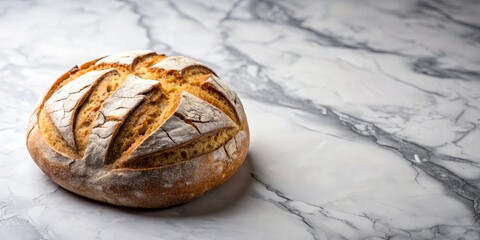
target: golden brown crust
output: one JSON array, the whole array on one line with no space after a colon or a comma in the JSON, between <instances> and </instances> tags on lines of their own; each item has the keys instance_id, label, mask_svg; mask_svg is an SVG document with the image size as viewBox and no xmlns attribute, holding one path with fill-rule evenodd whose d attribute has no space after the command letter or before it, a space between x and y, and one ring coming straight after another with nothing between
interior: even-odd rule
<instances>
[{"instance_id":1,"label":"golden brown crust","mask_svg":"<svg viewBox=\"0 0 480 240\"><path fill-rule=\"evenodd\" d=\"M235 159L215 160L213 151L190 160L158 168L144 169L126 169L110 171L98 174L95 178L87 178L83 166L84 162L72 160L52 150L45 142L39 132L38 124L35 124L27 139L27 143L30 154L43 172L59 185L70 191L88 198L121 206L144 208L158 208L176 205L183 203L200 196L207 191L220 185L228 180L240 167L246 157L249 144L249 137L245 138Z\"/></svg>"},{"instance_id":2,"label":"golden brown crust","mask_svg":"<svg viewBox=\"0 0 480 240\"><path fill-rule=\"evenodd\" d=\"M27 131L27 147L32 157L41 170L55 182L67 190L92 199L122 206L149 208L165 207L179 204L200 196L207 191L227 181L238 169L245 159L249 145L249 131L243 107L237 114L242 115L239 119L235 117L238 126L230 131L232 138L213 151L203 152L188 159L165 165L140 164L138 168L121 168L114 164L100 168L89 166L85 160L69 158L64 152L56 150L42 135L39 116L46 101L54 93L68 82L95 68L95 64L100 58L73 68L58 78L40 101L30 119ZM119 69L133 69L137 63L148 66L152 65L152 60L165 58L165 55L158 55L154 53L136 58L130 68L126 65L107 63L98 64L101 68L112 67ZM221 99L217 106L222 110L231 113L232 106L225 105L226 99ZM151 71L159 75L164 74L156 68ZM209 103L216 103L211 95ZM233 146L234 150L226 147L229 143ZM195 93L196 89L189 86L189 89ZM217 92L214 97L218 98L220 96ZM140 59L147 61L139 63ZM168 68L165 72L172 72Z\"/></svg>"}]
</instances>

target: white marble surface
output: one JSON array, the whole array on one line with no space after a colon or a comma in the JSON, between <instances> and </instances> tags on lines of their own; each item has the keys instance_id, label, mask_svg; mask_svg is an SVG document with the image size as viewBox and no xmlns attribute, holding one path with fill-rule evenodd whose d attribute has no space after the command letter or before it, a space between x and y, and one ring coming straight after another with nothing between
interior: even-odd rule
<instances>
[{"instance_id":1,"label":"white marble surface","mask_svg":"<svg viewBox=\"0 0 480 240\"><path fill-rule=\"evenodd\" d=\"M330 1L305 0L297 1L242 0L217 2L196 0L178 1L47 1L0 1L0 239L420 239L480 239L480 38L480 2L472 0L448 1L358 1L354 0ZM242 97L251 127L251 146L247 160L239 172L225 185L188 204L167 209L147 211L115 207L87 200L63 190L49 180L32 161L25 147L25 132L27 119L37 99L59 75L73 66L99 56L131 49L151 49L171 55L179 54L202 60L210 64Z\"/></svg>"}]
</instances>

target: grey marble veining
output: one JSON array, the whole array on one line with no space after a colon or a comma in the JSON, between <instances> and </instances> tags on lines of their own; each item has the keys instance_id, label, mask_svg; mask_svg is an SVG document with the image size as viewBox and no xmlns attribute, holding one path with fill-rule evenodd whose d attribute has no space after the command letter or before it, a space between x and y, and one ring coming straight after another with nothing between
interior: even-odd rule
<instances>
[{"instance_id":1,"label":"grey marble veining","mask_svg":"<svg viewBox=\"0 0 480 240\"><path fill-rule=\"evenodd\" d=\"M0 239L117 239L480 239L480 147L480 22L480 3L476 1L315 1L311 0L291 1L246 0L217 2L195 1L29 1L0 1L0 205ZM119 208L93 202L67 192L50 181L31 160L25 147L26 121L36 101L57 77L72 66L99 56L132 49L151 49L171 55L183 55L206 62L240 94L251 128L251 147L245 164L229 182L193 202L172 208L150 211Z\"/></svg>"}]
</instances>

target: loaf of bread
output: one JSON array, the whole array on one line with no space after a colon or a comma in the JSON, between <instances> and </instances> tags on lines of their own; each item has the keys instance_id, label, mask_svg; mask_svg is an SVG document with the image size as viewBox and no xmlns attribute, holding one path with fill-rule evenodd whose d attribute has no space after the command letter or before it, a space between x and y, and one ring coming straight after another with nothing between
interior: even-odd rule
<instances>
[{"instance_id":1,"label":"loaf of bread","mask_svg":"<svg viewBox=\"0 0 480 240\"><path fill-rule=\"evenodd\" d=\"M233 175L245 159L249 144L249 130L242 104L236 93L220 80L216 73L204 64L183 56L166 56L146 49L115 54L88 62L63 74L40 100L30 119L27 134L27 146L31 156L44 173L63 188L89 198L121 206L149 208L167 207L188 201L223 183Z\"/></svg>"}]
</instances>

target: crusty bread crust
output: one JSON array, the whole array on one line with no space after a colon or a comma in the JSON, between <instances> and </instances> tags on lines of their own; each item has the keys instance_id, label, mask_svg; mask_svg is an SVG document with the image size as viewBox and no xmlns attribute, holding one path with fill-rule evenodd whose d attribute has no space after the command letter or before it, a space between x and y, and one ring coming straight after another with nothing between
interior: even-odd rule
<instances>
[{"instance_id":1,"label":"crusty bread crust","mask_svg":"<svg viewBox=\"0 0 480 240\"><path fill-rule=\"evenodd\" d=\"M209 190L218 186L228 180L240 167L246 157L249 145L249 131L244 111L237 113L241 115L237 134L231 139L236 147L234 154L229 153L228 149L223 146L215 150L187 160L168 165L135 169L129 168L119 168L112 166L97 168L89 166L87 162L82 159L73 159L53 149L47 142L42 135L39 124L39 114L45 102L55 91L60 83L79 70L85 69L94 64L97 60L84 64L79 68L75 68L64 74L57 80L39 103L31 117L27 131L27 147L33 159L43 172L55 182L64 188L77 194L96 200L122 206L145 208L160 208L180 204L200 196Z\"/></svg>"},{"instance_id":2,"label":"crusty bread crust","mask_svg":"<svg viewBox=\"0 0 480 240\"><path fill-rule=\"evenodd\" d=\"M54 151L46 144L41 135L36 124L27 138L30 154L43 172L60 186L70 191L92 199L121 206L144 208L158 208L177 205L198 197L207 191L224 183L238 170L246 157L249 144L249 138L244 138L238 155L233 159L218 160L214 158L213 152L179 163L158 168L137 170L133 169L128 169L107 171L102 174L91 176L84 172L85 168L83 161L74 161Z\"/></svg>"}]
</instances>

